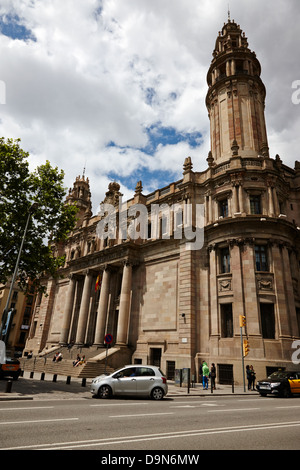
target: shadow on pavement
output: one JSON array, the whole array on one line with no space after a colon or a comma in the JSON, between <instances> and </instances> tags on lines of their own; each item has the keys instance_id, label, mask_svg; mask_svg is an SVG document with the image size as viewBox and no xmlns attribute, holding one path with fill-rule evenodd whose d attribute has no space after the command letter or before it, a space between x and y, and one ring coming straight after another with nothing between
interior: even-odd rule
<instances>
[{"instance_id":1,"label":"shadow on pavement","mask_svg":"<svg viewBox=\"0 0 300 470\"><path fill-rule=\"evenodd\" d=\"M47 380L37 380L20 377L18 380L11 380L11 393L6 393L9 378L0 379L0 394L4 394L8 397L13 394L26 395L32 396L39 395L40 397L45 396L45 398L70 398L70 394L74 398L84 396L91 397L91 394L89 390L89 385L83 386L80 382L76 382L68 384L62 381L57 381L55 382Z\"/></svg>"}]
</instances>

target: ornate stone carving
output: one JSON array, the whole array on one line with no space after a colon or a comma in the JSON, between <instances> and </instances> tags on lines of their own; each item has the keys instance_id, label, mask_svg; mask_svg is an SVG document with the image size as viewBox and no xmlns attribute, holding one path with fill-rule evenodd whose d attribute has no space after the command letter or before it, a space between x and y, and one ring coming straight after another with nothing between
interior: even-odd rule
<instances>
[{"instance_id":1,"label":"ornate stone carving","mask_svg":"<svg viewBox=\"0 0 300 470\"><path fill-rule=\"evenodd\" d=\"M231 279L219 279L218 288L219 292L224 292L233 290L232 289L232 284Z\"/></svg>"},{"instance_id":2,"label":"ornate stone carving","mask_svg":"<svg viewBox=\"0 0 300 470\"><path fill-rule=\"evenodd\" d=\"M258 277L257 275L257 286L258 290L269 291L273 291L274 287L273 277L271 276L263 276L259 275Z\"/></svg>"}]
</instances>

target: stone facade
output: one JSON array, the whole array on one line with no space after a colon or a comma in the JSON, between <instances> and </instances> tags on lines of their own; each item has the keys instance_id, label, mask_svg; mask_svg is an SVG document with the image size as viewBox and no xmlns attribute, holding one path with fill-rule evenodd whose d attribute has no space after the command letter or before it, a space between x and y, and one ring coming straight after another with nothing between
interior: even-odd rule
<instances>
[{"instance_id":1,"label":"stone facade","mask_svg":"<svg viewBox=\"0 0 300 470\"><path fill-rule=\"evenodd\" d=\"M283 164L279 156L270 159L264 113L265 89L260 77L260 65L254 53L248 47L247 39L236 22L228 20L218 37L207 77L208 91L206 100L211 128L211 148L207 160L207 170L195 172L189 156L184 161L182 179L144 196L142 182L138 182L133 198L124 205L118 183L110 184L103 203L113 207L117 215L111 228L114 236L105 231L107 238L98 236L99 222L109 220L106 212L92 217L88 178L77 177L65 203L77 201L80 219L65 244L56 247L57 253L67 258L59 280L44 279L49 296L37 300L27 348L37 354L56 345L90 345L102 349L105 333L113 334L113 344L129 352L132 362L159 363L171 378L174 369L188 367L197 378L202 360L216 364L218 380L242 382L241 342L239 315L247 317L242 337L249 339L250 352L244 361L253 365L258 375L263 375L277 367L295 368L292 359L292 342L300 337L299 207L300 165L296 162L294 170ZM200 218L203 244L195 250L188 245L190 238L184 230L189 208L192 214L192 230L196 233L198 207L204 208L204 218ZM136 229L140 221L133 210L138 203L147 209L147 233L137 238L130 237L130 230L124 232L124 223ZM153 218L153 205L160 209ZM98 275L101 287L95 290Z\"/></svg>"}]
</instances>

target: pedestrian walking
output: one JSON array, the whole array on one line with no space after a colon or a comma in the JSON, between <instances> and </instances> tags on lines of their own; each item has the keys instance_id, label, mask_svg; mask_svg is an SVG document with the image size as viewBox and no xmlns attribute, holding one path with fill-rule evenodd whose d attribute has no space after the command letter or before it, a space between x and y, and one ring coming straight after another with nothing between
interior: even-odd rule
<instances>
[{"instance_id":1,"label":"pedestrian walking","mask_svg":"<svg viewBox=\"0 0 300 470\"><path fill-rule=\"evenodd\" d=\"M203 363L202 367L203 383L203 390L208 389L209 370L209 368L206 362L204 360Z\"/></svg>"},{"instance_id":2,"label":"pedestrian walking","mask_svg":"<svg viewBox=\"0 0 300 470\"><path fill-rule=\"evenodd\" d=\"M252 390L255 390L255 386L256 376L254 369L252 365L250 365L250 381L251 379L250 386L250 390L252 386Z\"/></svg>"},{"instance_id":3,"label":"pedestrian walking","mask_svg":"<svg viewBox=\"0 0 300 470\"><path fill-rule=\"evenodd\" d=\"M216 378L216 368L214 363L212 363L210 371L211 387L211 388L215 390L216 388L215 384Z\"/></svg>"},{"instance_id":4,"label":"pedestrian walking","mask_svg":"<svg viewBox=\"0 0 300 470\"><path fill-rule=\"evenodd\" d=\"M246 374L248 385L248 390L251 390L251 374L250 367L248 364L246 367Z\"/></svg>"}]
</instances>

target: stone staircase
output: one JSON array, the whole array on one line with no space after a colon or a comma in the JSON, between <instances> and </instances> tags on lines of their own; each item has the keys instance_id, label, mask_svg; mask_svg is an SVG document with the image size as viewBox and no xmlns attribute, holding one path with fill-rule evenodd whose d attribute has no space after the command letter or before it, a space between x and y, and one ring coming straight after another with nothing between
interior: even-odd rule
<instances>
[{"instance_id":1,"label":"stone staircase","mask_svg":"<svg viewBox=\"0 0 300 470\"><path fill-rule=\"evenodd\" d=\"M129 363L128 359L131 354L124 354L124 350L115 347L107 350L104 348L80 348L80 350L76 348L69 349L65 347L53 348L46 353L28 359L24 357L20 359L21 370L32 372L37 372L63 376L69 377L86 378L92 378L105 373L109 374L118 368ZM78 353L80 357L85 356L85 363L79 365L75 367L73 365ZM61 352L63 356L62 360L58 362L53 362L53 357L57 352Z\"/></svg>"}]
</instances>

